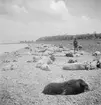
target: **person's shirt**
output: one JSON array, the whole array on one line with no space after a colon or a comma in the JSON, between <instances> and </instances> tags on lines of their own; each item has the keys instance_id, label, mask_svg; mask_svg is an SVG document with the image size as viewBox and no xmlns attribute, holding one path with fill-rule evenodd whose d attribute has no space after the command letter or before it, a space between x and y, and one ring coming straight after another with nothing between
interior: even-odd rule
<instances>
[{"instance_id":1,"label":"person's shirt","mask_svg":"<svg viewBox=\"0 0 101 105\"><path fill-rule=\"evenodd\" d=\"M77 40L74 40L73 44L75 45L73 46L77 46L78 44Z\"/></svg>"}]
</instances>

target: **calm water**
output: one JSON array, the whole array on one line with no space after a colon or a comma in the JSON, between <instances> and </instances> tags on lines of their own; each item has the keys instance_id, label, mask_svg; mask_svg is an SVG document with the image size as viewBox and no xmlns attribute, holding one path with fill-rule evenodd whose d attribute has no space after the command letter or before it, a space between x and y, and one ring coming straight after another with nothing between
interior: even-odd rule
<instances>
[{"instance_id":1,"label":"calm water","mask_svg":"<svg viewBox=\"0 0 101 105\"><path fill-rule=\"evenodd\" d=\"M26 44L0 44L0 54L4 53L5 52L10 52L18 50L27 46L29 45Z\"/></svg>"}]
</instances>

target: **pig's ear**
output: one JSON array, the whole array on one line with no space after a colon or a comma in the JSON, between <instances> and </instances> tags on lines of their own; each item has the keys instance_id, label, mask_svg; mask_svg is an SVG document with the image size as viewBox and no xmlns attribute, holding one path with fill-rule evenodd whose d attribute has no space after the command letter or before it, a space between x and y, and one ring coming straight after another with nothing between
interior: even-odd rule
<instances>
[{"instance_id":1,"label":"pig's ear","mask_svg":"<svg viewBox=\"0 0 101 105\"><path fill-rule=\"evenodd\" d=\"M83 87L88 86L84 81L80 80L79 83L80 81L80 86Z\"/></svg>"}]
</instances>

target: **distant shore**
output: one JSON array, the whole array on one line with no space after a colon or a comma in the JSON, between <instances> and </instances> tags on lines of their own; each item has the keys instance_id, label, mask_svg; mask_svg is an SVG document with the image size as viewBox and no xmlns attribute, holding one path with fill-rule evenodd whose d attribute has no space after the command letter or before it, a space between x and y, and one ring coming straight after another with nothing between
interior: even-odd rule
<instances>
[{"instance_id":1,"label":"distant shore","mask_svg":"<svg viewBox=\"0 0 101 105\"><path fill-rule=\"evenodd\" d=\"M25 43L15 42L13 43L0 43L0 45L7 44L32 44L30 43ZM34 41L33 43L35 43Z\"/></svg>"}]
</instances>

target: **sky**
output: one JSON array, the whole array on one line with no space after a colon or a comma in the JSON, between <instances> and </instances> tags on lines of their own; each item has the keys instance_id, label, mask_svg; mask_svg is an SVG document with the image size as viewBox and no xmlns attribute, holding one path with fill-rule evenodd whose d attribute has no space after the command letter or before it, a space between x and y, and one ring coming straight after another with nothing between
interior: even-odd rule
<instances>
[{"instance_id":1,"label":"sky","mask_svg":"<svg viewBox=\"0 0 101 105\"><path fill-rule=\"evenodd\" d=\"M41 37L46 36L50 36L66 34L72 35L73 34L92 33L96 31L97 32L101 32L101 11L100 13L101 7L101 0L0 0L0 41L9 41L14 40L12 41L27 40L35 40Z\"/></svg>"}]
</instances>

